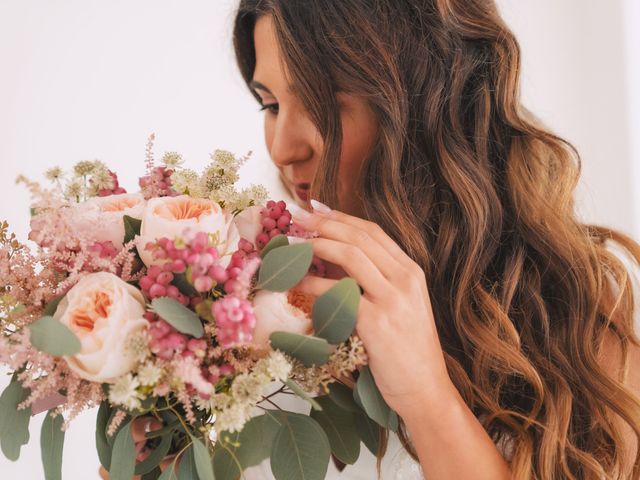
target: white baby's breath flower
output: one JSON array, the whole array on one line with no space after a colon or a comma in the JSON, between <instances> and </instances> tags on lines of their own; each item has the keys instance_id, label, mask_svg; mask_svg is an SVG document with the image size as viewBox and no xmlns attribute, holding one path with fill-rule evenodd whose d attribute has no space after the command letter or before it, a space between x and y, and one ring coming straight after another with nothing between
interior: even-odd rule
<instances>
[{"instance_id":1,"label":"white baby's breath flower","mask_svg":"<svg viewBox=\"0 0 640 480\"><path fill-rule=\"evenodd\" d=\"M141 385L146 386L153 386L158 382L161 377L162 373L162 369L150 362L146 362L140 369L139 368L137 377Z\"/></svg>"},{"instance_id":2,"label":"white baby's breath flower","mask_svg":"<svg viewBox=\"0 0 640 480\"><path fill-rule=\"evenodd\" d=\"M142 330L129 337L125 346L127 353L130 354L133 359L138 362L142 362L150 355L150 351L148 346L149 340L148 334L146 330Z\"/></svg>"},{"instance_id":3,"label":"white baby's breath flower","mask_svg":"<svg viewBox=\"0 0 640 480\"><path fill-rule=\"evenodd\" d=\"M265 383L265 378L259 374L251 373L238 375L233 381L231 388L232 396L236 402L248 403L256 403L261 399L263 388L270 378Z\"/></svg>"},{"instance_id":4,"label":"white baby's breath flower","mask_svg":"<svg viewBox=\"0 0 640 480\"><path fill-rule=\"evenodd\" d=\"M292 368L292 366L283 353L279 351L273 351L266 360L266 368L271 378L277 381L284 382L288 379Z\"/></svg>"},{"instance_id":5,"label":"white baby's breath flower","mask_svg":"<svg viewBox=\"0 0 640 480\"><path fill-rule=\"evenodd\" d=\"M182 155L175 151L165 152L161 160L161 162L168 168L175 169L181 166L184 162Z\"/></svg>"},{"instance_id":6,"label":"white baby's breath flower","mask_svg":"<svg viewBox=\"0 0 640 480\"><path fill-rule=\"evenodd\" d=\"M63 172L61 168L56 166L49 169L45 172L45 178L51 181L56 181L62 178L63 174Z\"/></svg>"},{"instance_id":7,"label":"white baby's breath flower","mask_svg":"<svg viewBox=\"0 0 640 480\"><path fill-rule=\"evenodd\" d=\"M114 384L112 384L109 390L109 399L112 403L123 406L131 410L139 408L141 403L141 398L137 389L140 385L139 381L131 375L131 372L118 378Z\"/></svg>"},{"instance_id":8,"label":"white baby's breath flower","mask_svg":"<svg viewBox=\"0 0 640 480\"><path fill-rule=\"evenodd\" d=\"M242 430L246 422L250 419L251 415L252 406L249 404L235 403L228 408L220 412L216 415L215 426L218 432L227 431L231 433Z\"/></svg>"}]
</instances>

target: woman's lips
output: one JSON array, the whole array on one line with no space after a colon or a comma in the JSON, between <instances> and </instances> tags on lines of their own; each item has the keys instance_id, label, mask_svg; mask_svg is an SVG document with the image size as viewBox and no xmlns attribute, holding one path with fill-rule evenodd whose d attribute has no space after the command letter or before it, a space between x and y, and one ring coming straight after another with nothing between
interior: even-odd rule
<instances>
[{"instance_id":1,"label":"woman's lips","mask_svg":"<svg viewBox=\"0 0 640 480\"><path fill-rule=\"evenodd\" d=\"M307 202L309 201L309 197L310 185L308 184L296 184L295 187L295 191L297 195L303 202Z\"/></svg>"}]
</instances>

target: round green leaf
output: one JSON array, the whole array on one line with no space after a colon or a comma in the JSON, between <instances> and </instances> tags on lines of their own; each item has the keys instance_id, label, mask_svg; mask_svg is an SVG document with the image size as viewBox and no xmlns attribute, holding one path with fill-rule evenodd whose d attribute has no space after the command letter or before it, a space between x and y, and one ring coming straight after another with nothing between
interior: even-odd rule
<instances>
[{"instance_id":1,"label":"round green leaf","mask_svg":"<svg viewBox=\"0 0 640 480\"><path fill-rule=\"evenodd\" d=\"M49 410L42 424L40 441L42 462L46 480L61 480L63 445L64 445L65 433L62 428L64 418L59 414L54 417L52 415L53 410Z\"/></svg>"},{"instance_id":2,"label":"round green leaf","mask_svg":"<svg viewBox=\"0 0 640 480\"><path fill-rule=\"evenodd\" d=\"M321 426L313 419L308 416L289 412L281 417L282 424L274 440L270 461L272 472L276 480L324 480L327 473L331 450L327 436Z\"/></svg>"},{"instance_id":3,"label":"round green leaf","mask_svg":"<svg viewBox=\"0 0 640 480\"><path fill-rule=\"evenodd\" d=\"M390 428L394 422L392 411L385 401L376 384L369 367L365 366L360 370L360 374L356 383L356 387L354 393L354 398L360 402L367 415L383 427Z\"/></svg>"},{"instance_id":4,"label":"round green leaf","mask_svg":"<svg viewBox=\"0 0 640 480\"><path fill-rule=\"evenodd\" d=\"M14 378L5 389L0 397L0 447L5 456L10 460L15 461L19 458L22 445L28 443L30 437L28 428L31 414L31 407L24 409L18 410L17 406L27 398L29 393L27 389L23 389L21 384Z\"/></svg>"},{"instance_id":5,"label":"round green leaf","mask_svg":"<svg viewBox=\"0 0 640 480\"><path fill-rule=\"evenodd\" d=\"M338 344L345 341L351 334L355 327L361 294L358 284L351 278L343 278L324 294L317 298L313 306L312 313L315 335L326 339L329 343Z\"/></svg>"},{"instance_id":6,"label":"round green leaf","mask_svg":"<svg viewBox=\"0 0 640 480\"><path fill-rule=\"evenodd\" d=\"M308 271L312 261L313 255L312 245L309 243L302 243L300 244L288 245L275 248L269 252L264 258L259 271L257 288L278 292L283 292L295 286L304 276Z\"/></svg>"},{"instance_id":7,"label":"round green leaf","mask_svg":"<svg viewBox=\"0 0 640 480\"><path fill-rule=\"evenodd\" d=\"M380 433L381 427L376 422L372 420L362 411L353 414L354 420L357 431L362 441L370 452L375 456L378 452L380 440Z\"/></svg>"},{"instance_id":8,"label":"round green leaf","mask_svg":"<svg viewBox=\"0 0 640 480\"><path fill-rule=\"evenodd\" d=\"M270 336L270 340L272 348L280 350L298 359L307 366L316 365L322 365L328 361L331 351L331 347L328 342L324 339L308 335L303 335L286 332L273 332Z\"/></svg>"},{"instance_id":9,"label":"round green leaf","mask_svg":"<svg viewBox=\"0 0 640 480\"><path fill-rule=\"evenodd\" d=\"M312 410L310 416L318 422L327 435L333 454L342 462L350 465L356 462L360 453L360 438L358 434L352 412L343 409L338 406L327 396L322 396L315 399L321 406L323 410Z\"/></svg>"},{"instance_id":10,"label":"round green leaf","mask_svg":"<svg viewBox=\"0 0 640 480\"><path fill-rule=\"evenodd\" d=\"M342 408L349 411L354 412L362 411L361 409L354 400L354 391L350 388L343 384L338 382L329 383L329 395L332 401Z\"/></svg>"},{"instance_id":11,"label":"round green leaf","mask_svg":"<svg viewBox=\"0 0 640 480\"><path fill-rule=\"evenodd\" d=\"M50 316L43 316L37 321L33 323L29 326L30 332L30 340L32 345L39 350L54 356L67 356L74 355L80 352L81 348L80 340L77 337L67 326Z\"/></svg>"},{"instance_id":12,"label":"round green leaf","mask_svg":"<svg viewBox=\"0 0 640 480\"><path fill-rule=\"evenodd\" d=\"M277 235L268 242L260 253L261 258L263 258L272 250L279 247L289 245L288 238L284 235Z\"/></svg>"},{"instance_id":13,"label":"round green leaf","mask_svg":"<svg viewBox=\"0 0 640 480\"><path fill-rule=\"evenodd\" d=\"M135 445L130 430L131 422L128 422L125 426L120 429L116 436L113 447L111 463L111 467L109 474L111 480L131 480L134 474L136 459Z\"/></svg>"},{"instance_id":14,"label":"round green leaf","mask_svg":"<svg viewBox=\"0 0 640 480\"><path fill-rule=\"evenodd\" d=\"M171 298L165 297L160 297L152 299L152 308L160 317L175 328L180 332L190 335L196 338L201 338L204 333L203 325L197 314L183 305L179 302Z\"/></svg>"}]
</instances>

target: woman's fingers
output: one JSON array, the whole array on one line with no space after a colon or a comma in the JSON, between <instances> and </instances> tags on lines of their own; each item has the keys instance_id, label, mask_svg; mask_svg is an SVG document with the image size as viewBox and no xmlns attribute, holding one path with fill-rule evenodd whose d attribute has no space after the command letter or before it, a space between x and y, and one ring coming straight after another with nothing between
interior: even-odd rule
<instances>
[{"instance_id":1,"label":"woman's fingers","mask_svg":"<svg viewBox=\"0 0 640 480\"><path fill-rule=\"evenodd\" d=\"M175 465L173 465L176 455L169 455L162 460L159 465L160 469L164 471L168 468L173 468L176 473L178 470L179 465L180 461L180 457L175 463Z\"/></svg>"},{"instance_id":2,"label":"woman's fingers","mask_svg":"<svg viewBox=\"0 0 640 480\"><path fill-rule=\"evenodd\" d=\"M317 297L322 295L337 283L339 281L326 278L319 277L312 275L306 275L294 288L301 291Z\"/></svg>"},{"instance_id":3,"label":"woman's fingers","mask_svg":"<svg viewBox=\"0 0 640 480\"><path fill-rule=\"evenodd\" d=\"M135 419L132 424L131 431L134 442L145 442L147 439L145 435L147 433L162 428L162 423L153 417L146 416L144 417L140 417Z\"/></svg>"}]
</instances>

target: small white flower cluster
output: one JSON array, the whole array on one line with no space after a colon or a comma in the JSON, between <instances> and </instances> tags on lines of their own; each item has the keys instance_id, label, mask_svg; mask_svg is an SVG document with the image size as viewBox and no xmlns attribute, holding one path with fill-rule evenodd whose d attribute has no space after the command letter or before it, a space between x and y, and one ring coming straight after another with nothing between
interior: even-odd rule
<instances>
[{"instance_id":1,"label":"small white flower cluster","mask_svg":"<svg viewBox=\"0 0 640 480\"><path fill-rule=\"evenodd\" d=\"M212 395L207 405L201 405L215 414L215 427L218 432L227 431L232 433L241 430L246 422L250 419L253 407L262 400L264 389L274 381L285 382L289 377L292 367L286 357L280 351L272 351L269 356L257 362L252 371L240 374L234 378L230 391L226 393L219 393Z\"/></svg>"},{"instance_id":2,"label":"small white flower cluster","mask_svg":"<svg viewBox=\"0 0 640 480\"><path fill-rule=\"evenodd\" d=\"M73 166L71 174L67 174L59 167L52 167L45 172L45 178L55 184L60 188L66 200L73 202L79 202L96 195L100 190L111 190L114 186L114 179L106 164L98 160L85 160L77 163Z\"/></svg>"},{"instance_id":3,"label":"small white flower cluster","mask_svg":"<svg viewBox=\"0 0 640 480\"><path fill-rule=\"evenodd\" d=\"M110 386L109 393L109 401L113 404L121 405L130 410L140 408L142 397L138 389L140 382L138 378L133 376L131 373L129 373L120 377Z\"/></svg>"}]
</instances>

